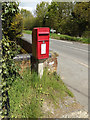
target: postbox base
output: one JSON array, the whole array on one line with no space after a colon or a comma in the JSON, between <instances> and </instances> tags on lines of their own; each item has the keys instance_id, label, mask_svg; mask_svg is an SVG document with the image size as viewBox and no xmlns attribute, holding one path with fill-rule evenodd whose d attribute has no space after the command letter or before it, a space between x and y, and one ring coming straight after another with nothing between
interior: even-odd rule
<instances>
[{"instance_id":1,"label":"postbox base","mask_svg":"<svg viewBox=\"0 0 90 120\"><path fill-rule=\"evenodd\" d=\"M32 56L31 59L31 72L36 72L40 77L41 78L43 74L43 64L45 60L41 59L39 60Z\"/></svg>"}]
</instances>

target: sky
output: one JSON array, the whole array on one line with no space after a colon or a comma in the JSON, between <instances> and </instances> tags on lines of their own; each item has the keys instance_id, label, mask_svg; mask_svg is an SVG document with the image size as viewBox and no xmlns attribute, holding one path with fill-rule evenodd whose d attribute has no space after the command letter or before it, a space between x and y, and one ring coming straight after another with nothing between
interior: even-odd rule
<instances>
[{"instance_id":1,"label":"sky","mask_svg":"<svg viewBox=\"0 0 90 120\"><path fill-rule=\"evenodd\" d=\"M19 8L22 9L20 8L26 9L32 12L33 16L34 14L34 10L35 12L36 6L37 4L43 1L51 3L50 2L53 0L18 0L20 3ZM67 2L74 1L72 0L56 0L54 1L63 2ZM73 0L75 1L82 1L84 0ZM86 0L84 1L89 1L90 0Z\"/></svg>"},{"instance_id":2,"label":"sky","mask_svg":"<svg viewBox=\"0 0 90 120\"><path fill-rule=\"evenodd\" d=\"M36 8L36 5L41 2L43 1L47 2L51 2L53 0L19 0L20 3L19 8L22 9L20 8L26 9L32 12L33 15Z\"/></svg>"}]
</instances>

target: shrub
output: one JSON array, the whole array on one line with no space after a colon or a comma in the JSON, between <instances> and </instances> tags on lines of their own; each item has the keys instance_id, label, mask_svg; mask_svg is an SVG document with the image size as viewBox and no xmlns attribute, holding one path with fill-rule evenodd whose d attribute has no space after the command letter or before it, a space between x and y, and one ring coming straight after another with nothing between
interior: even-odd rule
<instances>
[{"instance_id":1,"label":"shrub","mask_svg":"<svg viewBox=\"0 0 90 120\"><path fill-rule=\"evenodd\" d=\"M89 38L90 38L90 31L84 31L83 35L82 36L82 37Z\"/></svg>"},{"instance_id":2,"label":"shrub","mask_svg":"<svg viewBox=\"0 0 90 120\"><path fill-rule=\"evenodd\" d=\"M8 116L9 106L10 108L9 103L8 90L13 81L15 80L18 74L17 73L17 72L14 61L13 62L13 58L18 52L18 45L17 47L16 42L17 38L21 35L22 29L22 18L20 14L19 15L19 10L18 6L19 6L18 2L3 2L2 5L2 30L3 34L2 45L2 102L3 114L1 115L5 116L3 117Z\"/></svg>"},{"instance_id":3,"label":"shrub","mask_svg":"<svg viewBox=\"0 0 90 120\"><path fill-rule=\"evenodd\" d=\"M2 3L2 25L3 31L2 31L4 35L4 36L8 36L9 38L9 40L16 40L17 36L18 38L20 34L21 35L22 30L23 26L21 14L20 16L19 11L19 7L18 9L19 3L17 2L6 2Z\"/></svg>"},{"instance_id":4,"label":"shrub","mask_svg":"<svg viewBox=\"0 0 90 120\"><path fill-rule=\"evenodd\" d=\"M12 21L11 26L11 33L14 33L12 34L11 35L13 39L13 36L15 37L14 40L15 39L22 36L21 32L22 34L23 25L23 21L22 17L20 13L16 14Z\"/></svg>"}]
</instances>

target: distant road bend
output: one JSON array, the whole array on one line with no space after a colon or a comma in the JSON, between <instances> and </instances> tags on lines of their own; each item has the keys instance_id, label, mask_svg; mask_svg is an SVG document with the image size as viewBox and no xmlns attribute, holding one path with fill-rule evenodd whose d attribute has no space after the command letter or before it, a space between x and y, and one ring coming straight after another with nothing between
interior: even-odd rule
<instances>
[{"instance_id":1,"label":"distant road bend","mask_svg":"<svg viewBox=\"0 0 90 120\"><path fill-rule=\"evenodd\" d=\"M78 102L79 100L80 104L84 106L87 111L88 111L88 53L89 51L90 52L89 50L88 52L88 45L86 44L79 43L75 42L64 41L60 40L50 39L50 49L57 52L59 54L58 61L58 67L57 71L59 75L60 74L61 77L64 82L68 87L74 94ZM23 39L27 41L28 42L32 43L32 36L27 34L24 34Z\"/></svg>"}]
</instances>

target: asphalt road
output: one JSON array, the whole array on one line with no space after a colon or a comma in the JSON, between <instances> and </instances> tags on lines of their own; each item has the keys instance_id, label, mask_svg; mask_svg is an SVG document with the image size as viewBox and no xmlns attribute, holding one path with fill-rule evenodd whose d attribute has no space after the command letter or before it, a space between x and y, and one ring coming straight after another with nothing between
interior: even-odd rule
<instances>
[{"instance_id":1,"label":"asphalt road","mask_svg":"<svg viewBox=\"0 0 90 120\"><path fill-rule=\"evenodd\" d=\"M74 94L78 102L79 100L80 104L84 106L87 111L88 111L88 45L74 42L61 41L50 39L50 49L54 50L55 51L59 54L58 61L58 67L57 71L59 75L60 74L61 77L64 82L68 87Z\"/></svg>"},{"instance_id":2,"label":"asphalt road","mask_svg":"<svg viewBox=\"0 0 90 120\"><path fill-rule=\"evenodd\" d=\"M78 102L79 100L80 104L84 106L85 110L89 111L88 110L88 45L80 43L74 42L63 41L61 40L50 39L50 49L57 52L59 54L58 61L58 66L57 71L58 73L61 77L64 82L68 87L74 94L77 100ZM27 41L31 43L32 42L32 38L31 35L24 34L24 37L23 38Z\"/></svg>"}]
</instances>

